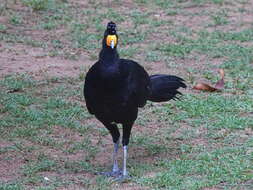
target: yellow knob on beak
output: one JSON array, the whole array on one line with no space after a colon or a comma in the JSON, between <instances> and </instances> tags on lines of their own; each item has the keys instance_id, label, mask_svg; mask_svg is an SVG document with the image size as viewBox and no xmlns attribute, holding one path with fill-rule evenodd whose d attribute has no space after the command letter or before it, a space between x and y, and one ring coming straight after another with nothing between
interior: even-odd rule
<instances>
[{"instance_id":1,"label":"yellow knob on beak","mask_svg":"<svg viewBox=\"0 0 253 190\"><path fill-rule=\"evenodd\" d=\"M116 46L117 42L117 36L115 35L108 35L106 39L106 43L108 47L109 45L112 49Z\"/></svg>"}]
</instances>

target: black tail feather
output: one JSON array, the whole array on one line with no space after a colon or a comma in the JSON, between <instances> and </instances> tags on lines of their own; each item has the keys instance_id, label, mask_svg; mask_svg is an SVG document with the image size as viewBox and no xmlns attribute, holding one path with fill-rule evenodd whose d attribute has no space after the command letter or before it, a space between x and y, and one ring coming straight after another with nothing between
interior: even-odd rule
<instances>
[{"instance_id":1,"label":"black tail feather","mask_svg":"<svg viewBox=\"0 0 253 190\"><path fill-rule=\"evenodd\" d=\"M181 88L179 87L186 88L186 84L185 84L183 79L179 77L171 75L166 75L158 74L156 75L151 75L150 78L152 86L151 93L149 100L155 102L161 102L168 101L171 99L180 99L176 96L179 95L183 95L177 89Z\"/></svg>"}]
</instances>

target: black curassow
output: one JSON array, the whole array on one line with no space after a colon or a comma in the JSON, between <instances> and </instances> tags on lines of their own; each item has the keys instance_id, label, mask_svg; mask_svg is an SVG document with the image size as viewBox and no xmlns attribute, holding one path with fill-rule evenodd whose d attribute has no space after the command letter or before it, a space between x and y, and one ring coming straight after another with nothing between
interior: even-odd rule
<instances>
[{"instance_id":1,"label":"black curassow","mask_svg":"<svg viewBox=\"0 0 253 190\"><path fill-rule=\"evenodd\" d=\"M120 59L117 52L118 36L116 30L116 24L112 22L109 22L105 31L102 43L102 49L99 55L99 59L90 69L86 75L84 89L84 94L88 111L96 117L109 131L112 137L114 143L113 162L113 167L111 172L103 172L108 176L112 176L121 178L125 178L128 176L126 167L127 155L127 148L132 127L137 117L139 107L143 107L148 100L155 102L169 101L171 99L177 99L176 95L181 94L177 89L181 87L186 88L184 80L176 76L159 74L149 76L148 74L141 65L134 61L126 59ZM117 157L120 135L117 125L119 122L123 127L123 136L122 140L123 148L123 172L118 168Z\"/></svg>"}]
</instances>

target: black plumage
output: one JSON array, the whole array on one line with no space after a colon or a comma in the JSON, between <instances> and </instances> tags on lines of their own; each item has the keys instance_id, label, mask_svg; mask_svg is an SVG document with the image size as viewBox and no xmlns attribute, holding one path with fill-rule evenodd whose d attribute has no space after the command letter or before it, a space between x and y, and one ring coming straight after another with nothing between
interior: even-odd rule
<instances>
[{"instance_id":1,"label":"black plumage","mask_svg":"<svg viewBox=\"0 0 253 190\"><path fill-rule=\"evenodd\" d=\"M104 124L111 134L114 142L114 159L113 171L106 174L115 175L120 175L124 177L127 175L126 166L126 158L127 148L132 127L137 117L139 107L142 107L146 104L147 100L158 102L167 101L171 99L176 99L178 94L182 94L177 89L181 87L186 88L183 79L176 76L159 74L149 76L148 74L141 65L134 61L126 59L120 59L117 50L118 37L116 31L116 25L111 21L107 26L102 44L102 49L99 55L99 59L90 69L86 75L84 89L84 94L88 111ZM123 176L118 167L116 158L120 135L119 131L117 127L116 123L121 123L123 127L123 135L122 142L124 149Z\"/></svg>"}]
</instances>

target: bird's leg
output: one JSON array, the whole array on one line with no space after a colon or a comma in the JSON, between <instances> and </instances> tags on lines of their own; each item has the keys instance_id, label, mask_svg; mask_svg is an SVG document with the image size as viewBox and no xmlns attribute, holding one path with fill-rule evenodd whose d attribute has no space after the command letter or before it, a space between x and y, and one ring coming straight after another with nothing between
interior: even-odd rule
<instances>
[{"instance_id":1,"label":"bird's leg","mask_svg":"<svg viewBox=\"0 0 253 190\"><path fill-rule=\"evenodd\" d=\"M123 176L127 176L128 174L126 166L127 160L127 150L128 146L126 145L127 146L123 146Z\"/></svg>"},{"instance_id":2,"label":"bird's leg","mask_svg":"<svg viewBox=\"0 0 253 190\"><path fill-rule=\"evenodd\" d=\"M108 177L118 177L122 175L122 171L119 169L118 164L117 157L119 145L119 140L115 143L114 144L113 159L113 164L112 171L108 172L101 172L100 174L104 175Z\"/></svg>"},{"instance_id":3,"label":"bird's leg","mask_svg":"<svg viewBox=\"0 0 253 190\"><path fill-rule=\"evenodd\" d=\"M131 122L123 124L123 137L122 141L123 147L123 174L117 179L120 180L125 180L129 178L127 170L127 153L129 140L131 132L131 127L132 129L133 122Z\"/></svg>"},{"instance_id":4,"label":"bird's leg","mask_svg":"<svg viewBox=\"0 0 253 190\"><path fill-rule=\"evenodd\" d=\"M116 124L108 123L103 123L105 126L109 131L112 137L114 143L113 160L113 166L112 171L108 172L102 172L98 174L101 174L110 177L116 177L120 176L122 172L119 169L117 160L117 156L119 144L119 140L120 134Z\"/></svg>"},{"instance_id":5,"label":"bird's leg","mask_svg":"<svg viewBox=\"0 0 253 190\"><path fill-rule=\"evenodd\" d=\"M113 159L113 167L112 172L114 173L115 172L119 172L119 170L117 158L118 151L119 145L119 140L115 143L114 144Z\"/></svg>"}]
</instances>

